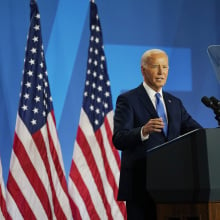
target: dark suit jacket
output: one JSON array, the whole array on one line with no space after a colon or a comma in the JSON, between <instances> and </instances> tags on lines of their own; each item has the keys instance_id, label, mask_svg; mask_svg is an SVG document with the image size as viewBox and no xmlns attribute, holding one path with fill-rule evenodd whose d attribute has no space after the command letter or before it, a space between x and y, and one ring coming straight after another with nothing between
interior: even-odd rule
<instances>
[{"instance_id":1,"label":"dark suit jacket","mask_svg":"<svg viewBox=\"0 0 220 220\"><path fill-rule=\"evenodd\" d=\"M139 199L144 196L146 176L145 177L146 169L146 163L145 159L147 150L153 147L175 138L187 132L198 128L202 128L187 112L182 103L181 100L166 92L163 92L163 95L167 111L168 121L168 137L164 136L163 132L159 133L151 133L148 139L144 141L141 140L141 127L151 119L158 117L157 113L153 105L142 84L140 86L123 94L119 95L116 104L116 108L114 118L113 142L116 148L122 151L121 158L121 166L119 187L118 200L130 200Z\"/></svg>"}]
</instances>

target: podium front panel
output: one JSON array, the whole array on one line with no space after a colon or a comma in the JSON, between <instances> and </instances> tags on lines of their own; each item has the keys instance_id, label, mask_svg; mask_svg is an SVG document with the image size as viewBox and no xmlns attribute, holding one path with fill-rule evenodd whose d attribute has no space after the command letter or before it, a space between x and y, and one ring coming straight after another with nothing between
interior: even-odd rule
<instances>
[{"instance_id":1,"label":"podium front panel","mask_svg":"<svg viewBox=\"0 0 220 220\"><path fill-rule=\"evenodd\" d=\"M210 129L201 129L190 132L162 145L156 147L148 152L146 158L146 187L154 199L159 202L197 202L216 201L220 201L220 160L218 159L220 156L220 129L218 128Z\"/></svg>"}]
</instances>

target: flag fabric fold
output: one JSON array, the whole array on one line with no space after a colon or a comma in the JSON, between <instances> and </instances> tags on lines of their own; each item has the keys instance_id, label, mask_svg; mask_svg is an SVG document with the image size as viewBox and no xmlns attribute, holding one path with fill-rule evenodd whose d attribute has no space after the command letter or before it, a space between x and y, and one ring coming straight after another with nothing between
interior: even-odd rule
<instances>
[{"instance_id":1,"label":"flag fabric fold","mask_svg":"<svg viewBox=\"0 0 220 220\"><path fill-rule=\"evenodd\" d=\"M72 219L72 214L70 206L66 179L60 146L56 128L56 124L51 94L49 84L43 47L41 32L40 16L37 4L35 0L30 0L31 15L25 55L23 75L19 104L16 121L13 146L11 157L10 166L7 184L6 202L9 213L12 219Z\"/></svg>"},{"instance_id":2,"label":"flag fabric fold","mask_svg":"<svg viewBox=\"0 0 220 220\"><path fill-rule=\"evenodd\" d=\"M88 60L85 85L79 123L74 147L72 161L69 175L68 186L70 201L74 219L102 219L126 219L126 214L125 203L117 201L118 184L120 168L120 157L118 152L112 144L113 114L112 99L110 85L104 51L101 27L97 7L94 1L90 1L90 42L88 52Z\"/></svg>"}]
</instances>

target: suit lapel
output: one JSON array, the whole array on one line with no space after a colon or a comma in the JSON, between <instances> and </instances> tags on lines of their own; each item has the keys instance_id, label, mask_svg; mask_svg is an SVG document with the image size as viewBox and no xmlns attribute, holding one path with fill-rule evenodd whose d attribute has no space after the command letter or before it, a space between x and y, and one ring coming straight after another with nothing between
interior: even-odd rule
<instances>
[{"instance_id":1,"label":"suit lapel","mask_svg":"<svg viewBox=\"0 0 220 220\"><path fill-rule=\"evenodd\" d=\"M163 92L164 101L166 106L168 121L168 137L167 137L169 140L169 137L172 133L173 128L172 125L176 123L175 121L176 119L174 117L174 111L177 111L176 106L173 101L171 97L165 92Z\"/></svg>"},{"instance_id":2,"label":"suit lapel","mask_svg":"<svg viewBox=\"0 0 220 220\"><path fill-rule=\"evenodd\" d=\"M157 115L157 113L150 98L144 88L142 84L138 87L137 88L138 98L139 102L141 102L143 106L146 110L151 116L153 118L159 117ZM172 130L174 129L172 126L173 122L175 124L174 112L177 111L176 106L174 103L174 100L165 92L163 92L163 96L166 107L168 120L168 134L167 138L169 139L170 134L172 134Z\"/></svg>"},{"instance_id":3,"label":"suit lapel","mask_svg":"<svg viewBox=\"0 0 220 220\"><path fill-rule=\"evenodd\" d=\"M142 84L137 88L138 94L138 98L140 102L142 102L143 105L152 117L157 117L157 113L150 98L147 93Z\"/></svg>"}]
</instances>

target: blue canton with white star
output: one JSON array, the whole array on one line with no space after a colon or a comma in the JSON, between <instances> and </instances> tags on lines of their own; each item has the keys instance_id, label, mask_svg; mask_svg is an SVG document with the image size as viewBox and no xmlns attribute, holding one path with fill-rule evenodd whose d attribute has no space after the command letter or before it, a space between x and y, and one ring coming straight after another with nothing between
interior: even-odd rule
<instances>
[{"instance_id":1,"label":"blue canton with white star","mask_svg":"<svg viewBox=\"0 0 220 220\"><path fill-rule=\"evenodd\" d=\"M48 77L47 73L41 34L40 16L38 8L36 4L31 4L31 22L27 42L26 54L25 57L23 75L22 88L20 96L19 110L19 114L21 118L30 132L32 134L38 130L46 123L46 119L48 114L53 108L51 95L49 87Z\"/></svg>"},{"instance_id":2,"label":"blue canton with white star","mask_svg":"<svg viewBox=\"0 0 220 220\"><path fill-rule=\"evenodd\" d=\"M95 132L103 124L105 115L112 110L112 100L110 88L110 83L107 71L105 56L103 47L103 43L100 22L98 16L97 8L95 4L91 2L89 6L93 8L90 11L90 43L88 53L88 58L86 80L85 84L83 106L84 110L88 116Z\"/></svg>"}]
</instances>

